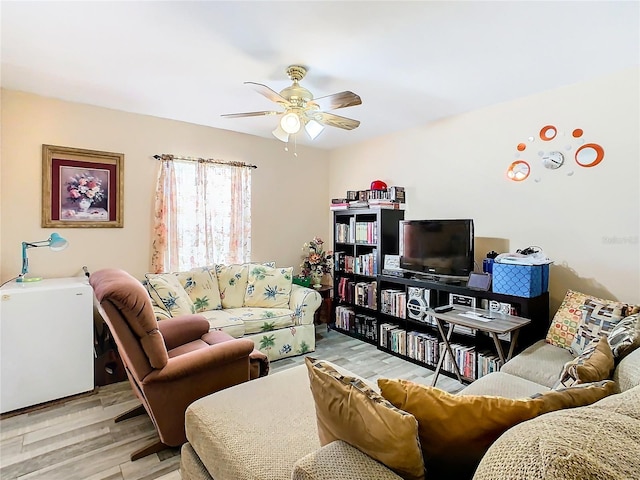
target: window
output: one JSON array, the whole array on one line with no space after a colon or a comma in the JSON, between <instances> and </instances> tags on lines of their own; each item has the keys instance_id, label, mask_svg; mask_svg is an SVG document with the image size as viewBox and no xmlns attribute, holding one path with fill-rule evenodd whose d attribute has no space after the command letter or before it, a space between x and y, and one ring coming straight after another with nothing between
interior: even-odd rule
<instances>
[{"instance_id":1,"label":"window","mask_svg":"<svg viewBox=\"0 0 640 480\"><path fill-rule=\"evenodd\" d=\"M153 272L189 270L194 267L223 263L243 263L249 261L251 249L251 166L234 162L226 163L211 160L177 159L170 155L162 155L156 191L152 265Z\"/></svg>"}]
</instances>

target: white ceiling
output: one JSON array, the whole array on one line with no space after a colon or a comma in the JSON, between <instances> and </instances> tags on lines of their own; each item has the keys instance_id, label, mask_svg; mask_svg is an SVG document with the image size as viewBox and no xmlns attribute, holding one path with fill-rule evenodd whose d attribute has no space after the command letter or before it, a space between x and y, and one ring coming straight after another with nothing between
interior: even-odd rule
<instances>
[{"instance_id":1,"label":"white ceiling","mask_svg":"<svg viewBox=\"0 0 640 480\"><path fill-rule=\"evenodd\" d=\"M275 105L242 83L248 81L263 83L277 91L291 84L284 71L290 63L308 66L308 76L300 83L319 97L349 89L362 97L363 105L333 111L361 121L360 127L352 132L329 127L313 142L299 137L298 142L324 148L335 148L497 103L590 79L640 64L640 1L503 2L395 1L297 1L293 2L271 1L231 1L47 2L1 1L1 79L3 87L67 100L242 132L270 138L277 117L221 118L220 114L272 109Z\"/></svg>"}]
</instances>

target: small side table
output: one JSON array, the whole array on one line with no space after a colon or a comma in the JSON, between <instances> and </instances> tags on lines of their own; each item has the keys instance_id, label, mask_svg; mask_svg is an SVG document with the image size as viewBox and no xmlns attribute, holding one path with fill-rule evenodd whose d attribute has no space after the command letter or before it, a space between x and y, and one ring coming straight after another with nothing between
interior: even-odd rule
<instances>
[{"instance_id":1,"label":"small side table","mask_svg":"<svg viewBox=\"0 0 640 480\"><path fill-rule=\"evenodd\" d=\"M493 340L498 355L503 364L510 360L514 352L519 332L521 328L531 323L530 319L479 309L459 306L455 306L450 312L438 313L431 309L427 312L435 319L437 327L447 350L440 357L435 370L432 385L435 386L445 358L448 353L453 360L454 370L459 382L463 384L463 379L450 345L451 336L456 324L489 333ZM499 335L513 332L508 353L505 357ZM480 318L468 318L468 314L477 316ZM445 333L445 322L450 326Z\"/></svg>"},{"instance_id":2,"label":"small side table","mask_svg":"<svg viewBox=\"0 0 640 480\"><path fill-rule=\"evenodd\" d=\"M332 310L332 300L333 286L329 285L323 285L319 288L315 289L321 296L323 300L321 305L316 311L314 315L314 324L319 325L326 324L328 330L331 322Z\"/></svg>"}]
</instances>

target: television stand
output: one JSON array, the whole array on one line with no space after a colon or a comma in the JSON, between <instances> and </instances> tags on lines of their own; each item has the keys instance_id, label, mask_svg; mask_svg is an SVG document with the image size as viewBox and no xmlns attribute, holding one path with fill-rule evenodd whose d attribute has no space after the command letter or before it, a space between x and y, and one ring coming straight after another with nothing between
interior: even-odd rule
<instances>
[{"instance_id":1,"label":"television stand","mask_svg":"<svg viewBox=\"0 0 640 480\"><path fill-rule=\"evenodd\" d=\"M440 275L424 273L413 273L410 278L415 280L431 282L457 286L465 286L469 277Z\"/></svg>"}]
</instances>

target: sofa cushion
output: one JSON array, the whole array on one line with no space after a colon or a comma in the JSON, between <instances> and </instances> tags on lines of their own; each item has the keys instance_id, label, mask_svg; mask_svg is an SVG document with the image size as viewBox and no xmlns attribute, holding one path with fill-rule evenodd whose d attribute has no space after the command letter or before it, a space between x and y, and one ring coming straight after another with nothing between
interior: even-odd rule
<instances>
[{"instance_id":1,"label":"sofa cushion","mask_svg":"<svg viewBox=\"0 0 640 480\"><path fill-rule=\"evenodd\" d=\"M293 267L281 268L274 268L256 264L251 264L249 268L247 286L243 304L248 307L279 308L288 307L292 285Z\"/></svg>"},{"instance_id":2,"label":"sofa cushion","mask_svg":"<svg viewBox=\"0 0 640 480\"><path fill-rule=\"evenodd\" d=\"M222 390L195 401L188 407L185 417L186 437L211 476L217 480L255 480L259 478L273 480L289 480L297 460L320 448L317 431L313 397L309 388L307 370L304 364Z\"/></svg>"},{"instance_id":3,"label":"sofa cushion","mask_svg":"<svg viewBox=\"0 0 640 480\"><path fill-rule=\"evenodd\" d=\"M402 480L399 476L361 451L342 441L335 441L300 459L295 465L291 480L317 480L321 479L330 480Z\"/></svg>"},{"instance_id":4,"label":"sofa cushion","mask_svg":"<svg viewBox=\"0 0 640 480\"><path fill-rule=\"evenodd\" d=\"M636 388L622 394L610 396L590 406L549 413L515 426L503 434L489 449L482 459L472 480L534 480L539 479L552 480L581 479L626 480L640 478L640 403L640 388Z\"/></svg>"},{"instance_id":5,"label":"sofa cushion","mask_svg":"<svg viewBox=\"0 0 640 480\"><path fill-rule=\"evenodd\" d=\"M236 264L232 265L216 265L215 268L223 308L238 308L243 306L248 279L248 264Z\"/></svg>"},{"instance_id":6,"label":"sofa cushion","mask_svg":"<svg viewBox=\"0 0 640 480\"><path fill-rule=\"evenodd\" d=\"M181 272L176 274L182 285L192 301L197 312L202 312L208 310L212 310L221 309L222 307L217 277L214 269L210 269L206 267L192 269L190 272Z\"/></svg>"},{"instance_id":7,"label":"sofa cushion","mask_svg":"<svg viewBox=\"0 0 640 480\"><path fill-rule=\"evenodd\" d=\"M498 396L515 399L529 397L537 393L548 391L549 388L540 384L503 372L492 372L471 383L458 393L460 395L489 395Z\"/></svg>"},{"instance_id":8,"label":"sofa cushion","mask_svg":"<svg viewBox=\"0 0 640 480\"><path fill-rule=\"evenodd\" d=\"M561 391L549 391L527 399L511 399L494 396L468 395L454 395L434 387L425 386L405 380L378 379L378 384L384 397L397 407L414 415L418 419L420 439L428 474L435 473L436 478L466 478L470 477L481 458L492 443L503 433L514 425L551 411L590 404L614 392L614 381L585 385Z\"/></svg>"},{"instance_id":9,"label":"sofa cushion","mask_svg":"<svg viewBox=\"0 0 640 480\"><path fill-rule=\"evenodd\" d=\"M294 326L295 312L285 308L257 308L243 307L241 308L233 308L225 310L233 319L243 321L245 328L244 333L247 334L272 331L287 327Z\"/></svg>"},{"instance_id":10,"label":"sofa cushion","mask_svg":"<svg viewBox=\"0 0 640 480\"><path fill-rule=\"evenodd\" d=\"M620 361L614 372L613 379L617 384L620 391L625 391L640 385L640 348L633 351Z\"/></svg>"},{"instance_id":11,"label":"sofa cushion","mask_svg":"<svg viewBox=\"0 0 640 480\"><path fill-rule=\"evenodd\" d=\"M596 340L603 336L607 336L614 326L627 315L627 311L633 308L626 304L619 302L602 303L592 299L587 299L582 307L583 313L577 332L571 344L570 349L575 356L580 355L582 352L591 341Z\"/></svg>"},{"instance_id":12,"label":"sofa cushion","mask_svg":"<svg viewBox=\"0 0 640 480\"><path fill-rule=\"evenodd\" d=\"M395 407L358 378L342 375L327 363L306 357L305 362L308 368L310 384L315 403L319 438L322 446L337 440L342 440L360 450L389 468L405 479L424 479L424 465L418 435L418 424L413 416Z\"/></svg>"},{"instance_id":13,"label":"sofa cushion","mask_svg":"<svg viewBox=\"0 0 640 480\"><path fill-rule=\"evenodd\" d=\"M156 305L164 308L171 317L179 315L195 313L195 307L184 288L174 273L164 273L156 274L148 273L145 275L147 282L147 289L152 299Z\"/></svg>"},{"instance_id":14,"label":"sofa cushion","mask_svg":"<svg viewBox=\"0 0 640 480\"><path fill-rule=\"evenodd\" d=\"M540 340L529 347L506 363L499 371L523 378L542 385L549 388L553 387L557 381L565 364L574 358L569 350L557 347Z\"/></svg>"},{"instance_id":15,"label":"sofa cushion","mask_svg":"<svg viewBox=\"0 0 640 480\"><path fill-rule=\"evenodd\" d=\"M572 290L568 290L559 308L554 316L546 337L546 341L552 345L569 350L582 319L582 309L586 301L590 299L603 303L612 303L614 300L606 300L591 296L578 292Z\"/></svg>"},{"instance_id":16,"label":"sofa cushion","mask_svg":"<svg viewBox=\"0 0 640 480\"><path fill-rule=\"evenodd\" d=\"M566 363L560 376L553 388L569 387L575 384L595 382L610 378L614 368L614 358L606 337L602 337L591 342L578 357Z\"/></svg>"},{"instance_id":17,"label":"sofa cushion","mask_svg":"<svg viewBox=\"0 0 640 480\"><path fill-rule=\"evenodd\" d=\"M233 313L234 309L226 310L211 310L200 313L209 321L210 329L221 330L235 338L239 338L246 334L244 322Z\"/></svg>"},{"instance_id":18,"label":"sofa cushion","mask_svg":"<svg viewBox=\"0 0 640 480\"><path fill-rule=\"evenodd\" d=\"M617 359L621 359L636 349L640 347L640 325L639 314L635 313L623 319L614 326L607 337L609 344L614 355Z\"/></svg>"}]
</instances>

